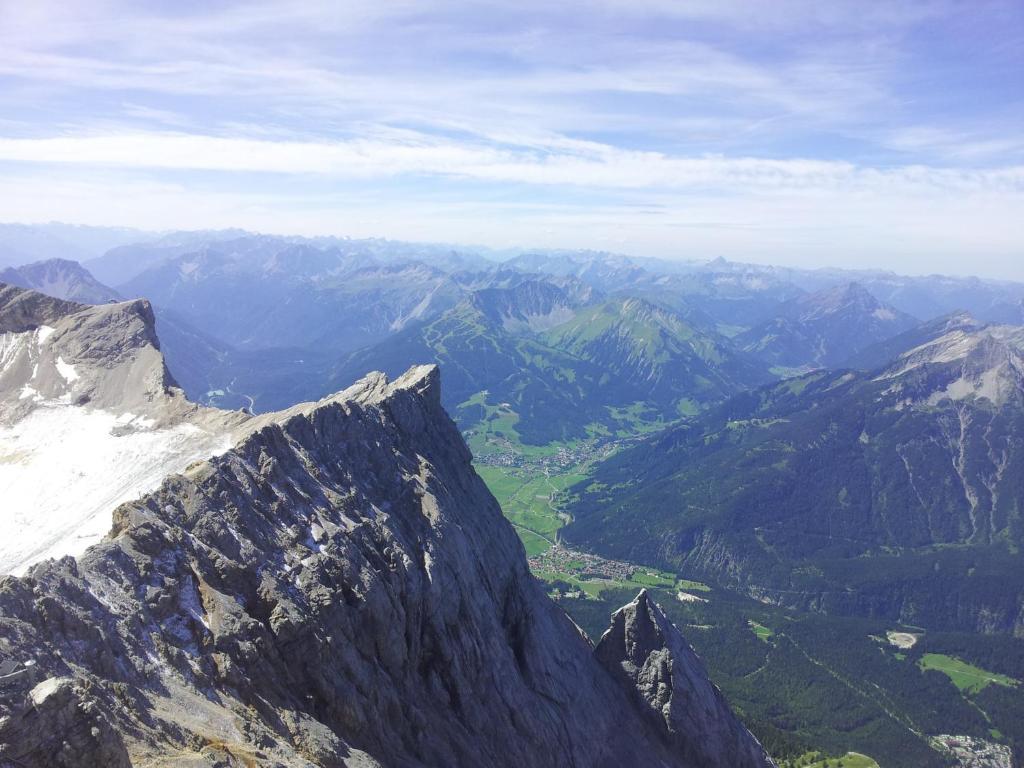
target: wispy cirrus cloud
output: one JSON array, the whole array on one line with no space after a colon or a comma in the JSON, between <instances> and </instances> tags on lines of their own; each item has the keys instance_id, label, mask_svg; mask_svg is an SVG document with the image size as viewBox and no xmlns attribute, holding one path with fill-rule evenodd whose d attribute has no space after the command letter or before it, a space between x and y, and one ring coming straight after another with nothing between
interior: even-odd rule
<instances>
[{"instance_id":1,"label":"wispy cirrus cloud","mask_svg":"<svg viewBox=\"0 0 1024 768\"><path fill-rule=\"evenodd\" d=\"M546 140L537 136L527 144L514 145L507 136L502 143L447 140L411 131L384 130L377 136L338 141L297 141L215 137L183 133L144 133L28 139L0 139L0 161L101 166L140 169L162 169L333 176L352 179L367 179L405 175L441 175L499 182L613 189L702 190L727 194L737 190L812 190L844 188L866 191L900 190L906 193L961 193L982 190L1024 195L1024 165L981 169L948 168L917 165L883 168L862 167L848 161L795 158L781 159L715 156L684 157L659 152L623 149L591 141Z\"/></svg>"},{"instance_id":2,"label":"wispy cirrus cloud","mask_svg":"<svg viewBox=\"0 0 1024 768\"><path fill-rule=\"evenodd\" d=\"M154 227L240 225L302 232L349 226L363 234L424 236L502 242L515 233L587 247L618 240L663 256L700 249L742 258L768 248L774 255L860 249L888 265L896 255L911 264L974 242L1005 259L1020 243L1024 149L1016 128L1024 119L1019 80L1024 9L1010 0L938 0L907 3L780 1L769 5L742 1L595 0L570 4L493 0L489 2L223 2L204 4L162 2L19 3L0 0L0 161L9 177L0 188L4 209L25 217L96 220L119 210ZM10 179L35 192L18 196Z\"/></svg>"},{"instance_id":3,"label":"wispy cirrus cloud","mask_svg":"<svg viewBox=\"0 0 1024 768\"><path fill-rule=\"evenodd\" d=\"M428 15L416 4L260 4L235 6L203 15L141 15L131 4L122 8L116 23L104 23L104 14L76 8L45 23L30 11L28 21L4 25L9 33L0 52L0 75L53 87L98 91L125 91L202 99L225 97L265 112L281 106L295 113L416 121L429 125L452 117L467 125L534 122L556 131L627 129L640 134L677 124L681 112L730 121L741 115L756 122L782 111L810 120L832 120L885 102L889 97L877 76L894 58L876 42L869 50L841 38L759 58L744 55L734 41L655 32L656 19L627 4L594 2L562 10L544 4L436 4ZM670 20L741 21L752 14L731 3L722 8L650 3L647 14L667 13ZM791 13L771 13L764 21L776 30L799 18L815 19L814 4L801 2ZM700 99L691 109L670 100ZM293 44L280 44L290 33L296 36ZM876 63L865 67L866 54Z\"/></svg>"}]
</instances>

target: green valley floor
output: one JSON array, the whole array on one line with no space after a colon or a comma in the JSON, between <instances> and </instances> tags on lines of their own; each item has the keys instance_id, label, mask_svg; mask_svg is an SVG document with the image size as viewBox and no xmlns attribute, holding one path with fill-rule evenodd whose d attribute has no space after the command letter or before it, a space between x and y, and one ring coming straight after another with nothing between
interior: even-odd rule
<instances>
[{"instance_id":1,"label":"green valley floor","mask_svg":"<svg viewBox=\"0 0 1024 768\"><path fill-rule=\"evenodd\" d=\"M897 768L912 766L984 765L990 768L1010 768L1010 745L1024 746L1024 640L937 633L875 621L787 611L678 574L576 550L561 543L558 531L570 520L564 511L567 489L587 477L590 467L634 439L631 435L594 435L590 439L540 447L522 445L514 432L514 415L504 414L484 428L466 433L479 471L523 541L533 571L577 623L594 638L606 627L609 614L646 586L706 662L712 677L747 723L784 768Z\"/></svg>"}]
</instances>

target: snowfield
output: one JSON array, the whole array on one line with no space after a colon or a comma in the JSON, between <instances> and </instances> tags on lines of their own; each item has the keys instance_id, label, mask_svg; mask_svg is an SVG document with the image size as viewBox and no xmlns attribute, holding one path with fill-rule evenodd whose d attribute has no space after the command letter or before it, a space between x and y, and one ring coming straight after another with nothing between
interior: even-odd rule
<instances>
[{"instance_id":1,"label":"snowfield","mask_svg":"<svg viewBox=\"0 0 1024 768\"><path fill-rule=\"evenodd\" d=\"M183 471L190 463L227 451L233 444L228 434L213 434L191 424L152 430L150 420L51 401L41 405L13 426L0 426L0 573L22 574L30 565L45 558L79 554L110 531L113 508L157 488L167 475ZM63 370L64 378L73 378L73 370Z\"/></svg>"}]
</instances>

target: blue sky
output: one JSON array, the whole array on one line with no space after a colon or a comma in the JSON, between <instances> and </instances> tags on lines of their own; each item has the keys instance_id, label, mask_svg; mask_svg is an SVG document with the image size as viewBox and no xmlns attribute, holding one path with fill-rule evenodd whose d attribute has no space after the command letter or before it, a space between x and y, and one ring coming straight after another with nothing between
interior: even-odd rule
<instances>
[{"instance_id":1,"label":"blue sky","mask_svg":"<svg viewBox=\"0 0 1024 768\"><path fill-rule=\"evenodd\" d=\"M726 258L798 265L882 266L906 272L976 273L1024 280L1024 6L1020 1L908 2L609 0L602 2L245 2L0 1L0 220L63 221L159 228L244 227L261 231L370 236L511 246L581 247L684 259Z\"/></svg>"}]
</instances>

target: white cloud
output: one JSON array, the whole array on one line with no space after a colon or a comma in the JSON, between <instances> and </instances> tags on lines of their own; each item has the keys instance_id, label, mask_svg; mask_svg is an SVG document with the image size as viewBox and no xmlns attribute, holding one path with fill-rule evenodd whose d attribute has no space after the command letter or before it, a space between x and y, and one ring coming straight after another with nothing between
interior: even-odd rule
<instances>
[{"instance_id":1,"label":"white cloud","mask_svg":"<svg viewBox=\"0 0 1024 768\"><path fill-rule=\"evenodd\" d=\"M736 3L694 5L687 11L655 1L638 8L600 1L564 9L542 3L433 4L428 14L417 3L262 3L237 5L203 14L145 15L133 4L30 10L6 20L4 45L0 50L0 73L43 89L146 92L159 97L220 97L250 101L249 108L266 113L268 105L310 115L437 124L453 118L480 131L503 125L538 125L561 132L623 127L624 119L632 119L632 130L670 129L679 117L679 105L647 105L638 116L605 103L610 97L701 98L706 116L728 121L740 113L761 120L782 109L808 120L833 122L892 101L878 77L891 58L876 45L869 53L874 65L866 68L862 49L848 45L795 45L791 51L761 61L707 40L649 35L649 25L660 15L744 21L752 15ZM820 16L806 10L761 15L774 27Z\"/></svg>"},{"instance_id":2,"label":"white cloud","mask_svg":"<svg viewBox=\"0 0 1024 768\"><path fill-rule=\"evenodd\" d=\"M383 130L367 137L342 141L289 141L208 136L180 133L136 133L27 139L0 139L0 160L28 163L65 164L154 169L325 175L343 178L376 178L411 174L440 175L498 182L614 189L667 189L729 192L785 189L815 192L842 189L854 193L884 192L923 195L948 194L988 190L1018 194L1024 191L1024 166L984 169L938 168L920 165L882 169L860 166L844 161L711 156L687 157L649 151L627 150L604 144L533 136L523 145L513 144L510 134L503 144L448 140L409 131Z\"/></svg>"},{"instance_id":3,"label":"white cloud","mask_svg":"<svg viewBox=\"0 0 1024 768\"><path fill-rule=\"evenodd\" d=\"M758 163L714 177L732 185L712 191L672 187L623 188L572 202L545 187L516 185L519 195L465 194L458 179L442 185L396 186L388 178L364 177L355 181L320 173L313 184L293 176L213 174L169 184L136 167L105 170L72 164L55 174L6 172L0 179L0 194L6 219L29 221L59 220L160 229L237 226L258 231L453 242L476 242L497 247L522 246L607 249L636 254L698 259L722 255L733 259L814 266L841 264L919 272L968 273L1024 279L1024 194L1007 191L1006 184L1020 185L1020 171L995 172L977 177L910 168L889 175L854 168L822 173L812 168L787 168L781 178L799 178L797 184L770 179L757 184L741 181L764 170Z\"/></svg>"},{"instance_id":4,"label":"white cloud","mask_svg":"<svg viewBox=\"0 0 1024 768\"><path fill-rule=\"evenodd\" d=\"M1008 2L961 3L956 0L880 3L784 0L768 5L735 0L597 0L568 4L490 0L486 3L393 1L140 4L121 0L0 2L0 74L6 85L0 93L0 200L5 218L52 219L158 227L240 226L284 231L545 245L607 247L652 254L812 260L826 254L849 259L946 259L972 265L1021 253L1024 178L1013 103L984 111L984 92L961 111L949 75L965 74L996 85L988 70L969 71L967 42L952 61L938 44L921 46L921 21L937 34L969 17L992 33L980 46L1012 74L1012 47L998 52ZM939 95L932 112L920 96Z\"/></svg>"}]
</instances>

